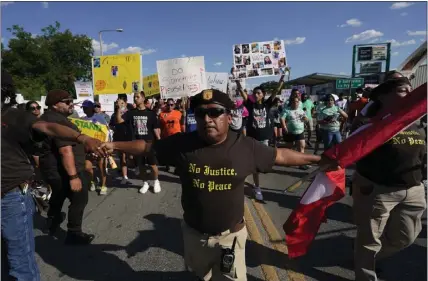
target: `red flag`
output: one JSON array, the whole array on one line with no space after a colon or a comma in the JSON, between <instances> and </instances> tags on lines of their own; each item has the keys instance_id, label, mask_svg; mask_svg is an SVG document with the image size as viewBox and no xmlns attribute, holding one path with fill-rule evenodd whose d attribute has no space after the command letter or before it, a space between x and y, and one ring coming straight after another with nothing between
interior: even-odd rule
<instances>
[{"instance_id":1,"label":"red flag","mask_svg":"<svg viewBox=\"0 0 428 281\"><path fill-rule=\"evenodd\" d=\"M370 123L362 127L343 142L331 148L325 152L325 155L338 161L341 167L346 167L362 158L386 142L426 114L427 114L427 84L425 83L403 98L397 96L393 107L386 108L380 111L376 116L372 118ZM343 169L338 171L317 174L317 175L302 197L299 204L289 217L283 226L286 236L286 242L288 249L288 254L290 258L298 257L306 254L308 248L315 237L323 220L325 220L325 210L345 195L345 172Z\"/></svg>"}]
</instances>

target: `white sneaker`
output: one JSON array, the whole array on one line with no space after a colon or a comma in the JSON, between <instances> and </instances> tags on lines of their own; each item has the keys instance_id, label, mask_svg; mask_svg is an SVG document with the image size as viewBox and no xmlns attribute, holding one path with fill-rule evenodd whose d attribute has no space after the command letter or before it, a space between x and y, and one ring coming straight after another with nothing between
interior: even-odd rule
<instances>
[{"instance_id":1,"label":"white sneaker","mask_svg":"<svg viewBox=\"0 0 428 281\"><path fill-rule=\"evenodd\" d=\"M121 184L124 185L129 184L130 183L127 176L125 177L123 177L121 181Z\"/></svg>"},{"instance_id":2,"label":"white sneaker","mask_svg":"<svg viewBox=\"0 0 428 281\"><path fill-rule=\"evenodd\" d=\"M96 191L96 187L94 182L92 181L91 180L90 191Z\"/></svg>"},{"instance_id":3,"label":"white sneaker","mask_svg":"<svg viewBox=\"0 0 428 281\"><path fill-rule=\"evenodd\" d=\"M261 190L260 187L254 186L253 189L255 196L256 200L261 201L263 201L263 195Z\"/></svg>"},{"instance_id":4,"label":"white sneaker","mask_svg":"<svg viewBox=\"0 0 428 281\"><path fill-rule=\"evenodd\" d=\"M150 186L149 186L148 182L144 182L142 187L139 189L139 193L143 194L147 193L147 190L148 192Z\"/></svg>"},{"instance_id":5,"label":"white sneaker","mask_svg":"<svg viewBox=\"0 0 428 281\"><path fill-rule=\"evenodd\" d=\"M154 193L158 193L161 192L161 188L159 180L154 180Z\"/></svg>"}]
</instances>

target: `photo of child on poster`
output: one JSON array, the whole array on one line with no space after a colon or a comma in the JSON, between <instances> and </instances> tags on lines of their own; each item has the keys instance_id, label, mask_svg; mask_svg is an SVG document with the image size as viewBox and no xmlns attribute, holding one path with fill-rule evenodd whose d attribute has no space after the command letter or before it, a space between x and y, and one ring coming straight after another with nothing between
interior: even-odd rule
<instances>
[{"instance_id":1,"label":"photo of child on poster","mask_svg":"<svg viewBox=\"0 0 428 281\"><path fill-rule=\"evenodd\" d=\"M285 46L284 42L281 40L275 40L273 41L263 41L246 44L237 44L233 45L234 63L234 68L235 76L241 78L247 78L265 76L280 75L284 73L287 65ZM236 52L240 51L241 56Z\"/></svg>"}]
</instances>

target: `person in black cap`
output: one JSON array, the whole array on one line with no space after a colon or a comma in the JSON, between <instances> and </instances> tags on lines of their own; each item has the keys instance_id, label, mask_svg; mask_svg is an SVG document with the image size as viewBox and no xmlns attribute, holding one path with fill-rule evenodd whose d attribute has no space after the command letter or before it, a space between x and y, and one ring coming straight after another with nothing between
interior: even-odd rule
<instances>
[{"instance_id":1,"label":"person in black cap","mask_svg":"<svg viewBox=\"0 0 428 281\"><path fill-rule=\"evenodd\" d=\"M33 154L36 144L48 136L61 138L68 141L83 143L87 152L97 152L101 143L97 140L88 137L67 127L52 123L42 121L28 111L22 111L12 107L16 104L16 95L12 77L2 70L1 77L1 168L1 234L4 247L2 253L6 252L7 258L2 260L8 268L8 272L1 272L16 280L40 280L40 275L35 256L35 247L33 227L33 216L35 209L34 201L28 189L31 184L34 170L28 156Z\"/></svg>"},{"instance_id":2,"label":"person in black cap","mask_svg":"<svg viewBox=\"0 0 428 281\"><path fill-rule=\"evenodd\" d=\"M335 162L319 156L304 154L287 149L279 149L266 146L254 139L228 130L231 120L230 111L234 108L234 104L227 94L219 90L205 90L193 97L191 106L194 111L198 130L187 133L179 133L158 141L152 145L142 140L106 143L102 145L110 154L116 150L136 155L149 153L154 150L161 164L177 165L182 185L182 206L184 211L182 227L184 246L184 256L186 265L201 279L214 281L227 279L232 280L246 280L245 247L247 235L244 218L244 185L246 177L253 173L270 171L273 165L294 166L321 163L323 168L337 166Z\"/></svg>"},{"instance_id":3,"label":"person in black cap","mask_svg":"<svg viewBox=\"0 0 428 281\"><path fill-rule=\"evenodd\" d=\"M65 242L67 244L88 244L94 239L94 235L88 234L82 232L82 223L84 210L88 201L88 191L90 183L90 178L88 174L85 170L85 162L86 154L81 145L61 140L57 138L50 138L44 141L40 159L40 166L44 179L51 187L53 191L51 198L49 202L50 206L48 213L47 223L45 231L53 236L65 218L65 214L61 212L65 199L68 198L71 202L68 213L67 236ZM79 132L77 126L70 121L67 117L71 115L74 108L72 96L67 91L61 90L53 90L47 93L46 104L48 111L43 114L41 119L50 122L61 124Z\"/></svg>"}]
</instances>

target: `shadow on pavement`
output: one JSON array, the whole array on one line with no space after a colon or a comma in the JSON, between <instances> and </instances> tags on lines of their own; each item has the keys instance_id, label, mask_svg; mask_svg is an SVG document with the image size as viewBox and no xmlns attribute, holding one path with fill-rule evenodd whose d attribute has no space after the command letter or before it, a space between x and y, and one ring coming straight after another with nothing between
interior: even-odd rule
<instances>
[{"instance_id":1,"label":"shadow on pavement","mask_svg":"<svg viewBox=\"0 0 428 281\"><path fill-rule=\"evenodd\" d=\"M167 217L162 214L151 214L144 217L154 224L154 230L140 231L139 236L126 246L115 245L111 244L93 244L85 246L67 246L62 243L65 236L65 230L60 230L58 235L59 239L45 235L39 236L35 238L36 244L36 251L44 262L56 268L60 273L58 276L46 276L45 280L57 280L65 276L78 280L109 281L125 280L130 281L135 281L148 280L152 281L171 280L181 281L188 280L197 280L193 274L187 271L175 272L151 271L136 271L131 268L126 260L123 260L111 252L125 250L130 258L141 252L145 251L152 247L159 247L182 256L183 254L183 247L181 229L181 219ZM264 247L260 245L254 249L250 240L248 244L251 257L249 261L253 266L257 266L261 263L255 263L253 260ZM252 276L248 276L248 280L253 281L261 281L263 280ZM38 228L42 228L42 218L37 221Z\"/></svg>"}]
</instances>

